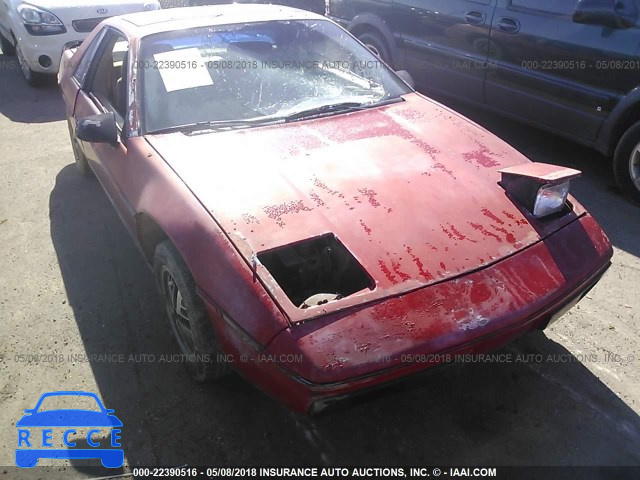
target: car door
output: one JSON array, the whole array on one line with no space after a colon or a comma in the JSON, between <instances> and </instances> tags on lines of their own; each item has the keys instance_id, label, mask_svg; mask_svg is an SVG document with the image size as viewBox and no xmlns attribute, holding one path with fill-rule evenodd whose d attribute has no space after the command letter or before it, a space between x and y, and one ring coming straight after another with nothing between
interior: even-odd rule
<instances>
[{"instance_id":1,"label":"car door","mask_svg":"<svg viewBox=\"0 0 640 480\"><path fill-rule=\"evenodd\" d=\"M637 27L620 29L597 25L580 24L573 21L573 13L577 4L576 0L498 0L490 36L491 63L494 67L487 70L486 87L486 100L489 105L513 116L588 144L595 140L599 128L619 97L637 85L637 69L610 69L619 60L633 65L640 40L640 31ZM616 3L623 8L635 9L635 0L620 0Z\"/></svg>"},{"instance_id":2,"label":"car door","mask_svg":"<svg viewBox=\"0 0 640 480\"><path fill-rule=\"evenodd\" d=\"M450 95L477 102L484 101L484 79L488 56L489 32L496 0L396 0L394 4L399 22L402 26L402 42L404 47L407 69L414 75L416 83L424 87L429 91Z\"/></svg>"},{"instance_id":3,"label":"car door","mask_svg":"<svg viewBox=\"0 0 640 480\"><path fill-rule=\"evenodd\" d=\"M115 114L120 141L116 144L80 142L83 151L92 169L104 188L125 224L133 232L135 228L135 212L122 187L125 183L130 169L126 141L122 136L128 103L126 98L129 42L125 35L113 29L109 28L102 39L92 60L82 86L77 95L74 112L74 117L76 121L84 117L111 112Z\"/></svg>"}]
</instances>

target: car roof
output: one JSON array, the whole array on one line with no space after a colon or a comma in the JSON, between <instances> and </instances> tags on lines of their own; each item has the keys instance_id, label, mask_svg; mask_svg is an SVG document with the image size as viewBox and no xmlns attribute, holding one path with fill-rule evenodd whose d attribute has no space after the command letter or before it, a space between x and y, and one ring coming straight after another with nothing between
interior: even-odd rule
<instances>
[{"instance_id":1,"label":"car roof","mask_svg":"<svg viewBox=\"0 0 640 480\"><path fill-rule=\"evenodd\" d=\"M326 18L314 13L294 8L277 5L265 4L229 4L225 5L174 8L128 14L111 19L110 23L123 29L139 38L156 33L201 27L242 23L248 23L284 20L299 20L310 19L321 20Z\"/></svg>"}]
</instances>

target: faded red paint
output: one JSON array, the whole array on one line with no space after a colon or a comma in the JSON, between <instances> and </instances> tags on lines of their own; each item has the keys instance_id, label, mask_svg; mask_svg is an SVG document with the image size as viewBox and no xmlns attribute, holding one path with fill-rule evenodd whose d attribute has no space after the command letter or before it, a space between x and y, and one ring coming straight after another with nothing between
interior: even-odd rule
<instances>
[{"instance_id":1,"label":"faded red paint","mask_svg":"<svg viewBox=\"0 0 640 480\"><path fill-rule=\"evenodd\" d=\"M358 190L363 196L366 196L371 206L376 207L380 206L380 204L376 199L376 195L378 194L374 191L370 189L363 188Z\"/></svg>"},{"instance_id":2,"label":"faded red paint","mask_svg":"<svg viewBox=\"0 0 640 480\"><path fill-rule=\"evenodd\" d=\"M504 225L504 221L502 220L486 208L482 208L481 211L484 215L499 225Z\"/></svg>"},{"instance_id":3,"label":"faded red paint","mask_svg":"<svg viewBox=\"0 0 640 480\"><path fill-rule=\"evenodd\" d=\"M248 224L258 224L260 223L258 219L254 215L250 214L242 214L242 217L244 221Z\"/></svg>"},{"instance_id":4,"label":"faded red paint","mask_svg":"<svg viewBox=\"0 0 640 480\"><path fill-rule=\"evenodd\" d=\"M407 246L406 249L407 252L412 259L413 262L416 266L418 270L419 275L427 280L432 280L434 276L429 273L431 272L426 271L422 262L413 252L411 248Z\"/></svg>"},{"instance_id":5,"label":"faded red paint","mask_svg":"<svg viewBox=\"0 0 640 480\"><path fill-rule=\"evenodd\" d=\"M392 266L392 268L395 274L397 274L399 278L403 281L410 280L411 276L401 270L401 264L395 260L391 260Z\"/></svg>"},{"instance_id":6,"label":"faded red paint","mask_svg":"<svg viewBox=\"0 0 640 480\"><path fill-rule=\"evenodd\" d=\"M280 227L284 227L286 223L282 220L282 216L297 213L304 211L311 211L312 209L305 206L302 200L294 201L282 203L278 205L267 206L263 208L268 218L274 219Z\"/></svg>"},{"instance_id":7,"label":"faded red paint","mask_svg":"<svg viewBox=\"0 0 640 480\"><path fill-rule=\"evenodd\" d=\"M496 241L500 243L502 242L502 238L500 237L496 234L487 230L483 225L471 222L470 221L470 225L476 230L479 231L482 235L496 239Z\"/></svg>"},{"instance_id":8,"label":"faded red paint","mask_svg":"<svg viewBox=\"0 0 640 480\"><path fill-rule=\"evenodd\" d=\"M313 200L317 207L323 207L326 205L325 203L317 193L313 192L311 192L309 196Z\"/></svg>"},{"instance_id":9,"label":"faded red paint","mask_svg":"<svg viewBox=\"0 0 640 480\"><path fill-rule=\"evenodd\" d=\"M341 193L335 190L330 189L328 186L317 178L315 176L313 179L313 185L317 187L324 190L331 195L335 195L339 197L340 198L344 198L344 194Z\"/></svg>"},{"instance_id":10,"label":"faded red paint","mask_svg":"<svg viewBox=\"0 0 640 480\"><path fill-rule=\"evenodd\" d=\"M486 168L498 167L501 163L491 156L491 151L487 147L483 145L478 149L474 151L462 154L464 159L469 162L474 162Z\"/></svg>"},{"instance_id":11,"label":"faded red paint","mask_svg":"<svg viewBox=\"0 0 640 480\"><path fill-rule=\"evenodd\" d=\"M372 230L361 220L360 219L360 224L363 228L367 235L370 236L372 232Z\"/></svg>"},{"instance_id":12,"label":"faded red paint","mask_svg":"<svg viewBox=\"0 0 640 480\"><path fill-rule=\"evenodd\" d=\"M179 133L128 138L126 148L97 144L87 145L97 159L90 164L137 243L145 244L137 225L141 218L151 218L175 245L192 274L224 352L256 358L258 353L301 355L302 361L236 363L244 376L297 411L307 411L314 402L376 386L437 364L403 362L407 354L479 353L498 348L522 333L546 326L553 314L582 293L605 271L612 254L611 245L598 224L573 198L573 212L547 221L538 221L507 197L499 185L498 168L525 164L529 160L494 136L441 105L414 93L405 96L403 102L378 108L290 124L190 136ZM375 287L324 305L302 310L291 304L262 264L251 262L258 252L332 232L355 256L375 282ZM195 18L179 13L146 12L148 18L165 18L141 28L119 17L105 21L130 37L132 65L137 59L140 37L165 29L205 26L225 20L214 16ZM67 68L60 77L66 112L73 125L77 119L101 111L71 78L72 70ZM129 132L139 129L137 103L132 101L126 116L133 120ZM69 65L76 64L87 47L85 42ZM213 150L229 161L218 161L210 155Z\"/></svg>"},{"instance_id":13,"label":"faded red paint","mask_svg":"<svg viewBox=\"0 0 640 480\"><path fill-rule=\"evenodd\" d=\"M437 162L433 164L433 168L440 171L444 172L450 176L451 176L455 181L456 177L453 172L453 171L446 167L443 163Z\"/></svg>"},{"instance_id":14,"label":"faded red paint","mask_svg":"<svg viewBox=\"0 0 640 480\"><path fill-rule=\"evenodd\" d=\"M515 222L516 225L525 225L528 223L526 219L516 217L513 213L507 211L503 211L503 213L506 217Z\"/></svg>"},{"instance_id":15,"label":"faded red paint","mask_svg":"<svg viewBox=\"0 0 640 480\"><path fill-rule=\"evenodd\" d=\"M387 279L393 284L397 283L397 281L395 277L391 271L383 260L379 260L378 263L380 269L384 274Z\"/></svg>"}]
</instances>

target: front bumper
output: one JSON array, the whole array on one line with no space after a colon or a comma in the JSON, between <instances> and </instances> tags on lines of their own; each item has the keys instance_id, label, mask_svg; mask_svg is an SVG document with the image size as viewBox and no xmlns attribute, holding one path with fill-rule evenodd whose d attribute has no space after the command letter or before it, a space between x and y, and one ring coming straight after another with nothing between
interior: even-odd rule
<instances>
[{"instance_id":1,"label":"front bumper","mask_svg":"<svg viewBox=\"0 0 640 480\"><path fill-rule=\"evenodd\" d=\"M32 71L41 73L54 74L58 72L63 49L66 44L83 40L89 33L79 33L74 30L71 25L65 25L67 31L61 34L41 36L30 35L21 23L16 29L16 35L18 43L26 61ZM44 67L39 60L41 56L47 56L51 61L51 65Z\"/></svg>"},{"instance_id":2,"label":"front bumper","mask_svg":"<svg viewBox=\"0 0 640 480\"><path fill-rule=\"evenodd\" d=\"M334 401L381 386L451 360L458 355L486 353L501 347L524 333L545 327L585 294L598 280L610 265L612 251L609 241L593 218L586 214L544 240L512 256L480 270L406 294L290 327L281 333L264 349L247 340L246 335L229 324L217 325L224 350L235 355L237 370L266 392L282 401L295 411L315 413Z\"/></svg>"}]
</instances>

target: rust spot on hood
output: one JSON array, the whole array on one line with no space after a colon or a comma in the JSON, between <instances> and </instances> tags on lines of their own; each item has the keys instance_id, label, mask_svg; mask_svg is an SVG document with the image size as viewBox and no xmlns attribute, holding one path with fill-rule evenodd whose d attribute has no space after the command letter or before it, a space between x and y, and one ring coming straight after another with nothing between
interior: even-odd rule
<instances>
[{"instance_id":1,"label":"rust spot on hood","mask_svg":"<svg viewBox=\"0 0 640 480\"><path fill-rule=\"evenodd\" d=\"M385 276L391 283L396 284L397 282L396 278L383 260L378 260L378 264Z\"/></svg>"},{"instance_id":2,"label":"rust spot on hood","mask_svg":"<svg viewBox=\"0 0 640 480\"><path fill-rule=\"evenodd\" d=\"M480 224L476 223L470 222L471 227L480 232L484 235L489 237L493 237L494 238L500 243L502 242L502 238L496 234L487 230L485 227Z\"/></svg>"},{"instance_id":3,"label":"rust spot on hood","mask_svg":"<svg viewBox=\"0 0 640 480\"><path fill-rule=\"evenodd\" d=\"M276 222L280 227L284 227L285 223L282 219L282 216L287 214L298 213L302 211L311 211L312 209L305 206L302 200L286 202L277 205L269 206L264 207L263 210L268 217L276 221Z\"/></svg>"},{"instance_id":4,"label":"rust spot on hood","mask_svg":"<svg viewBox=\"0 0 640 480\"><path fill-rule=\"evenodd\" d=\"M411 248L407 246L406 249L407 252L412 259L413 262L416 266L420 275L427 280L431 280L435 277L428 271L424 269L423 263L413 252Z\"/></svg>"},{"instance_id":5,"label":"rust spot on hood","mask_svg":"<svg viewBox=\"0 0 640 480\"><path fill-rule=\"evenodd\" d=\"M361 194L367 197L369 202L373 207L377 207L381 205L380 204L376 198L377 193L370 189L364 188L358 190Z\"/></svg>"},{"instance_id":6,"label":"rust spot on hood","mask_svg":"<svg viewBox=\"0 0 640 480\"><path fill-rule=\"evenodd\" d=\"M498 161L491 157L491 152L486 146L482 145L479 149L471 152L464 153L463 156L464 160L470 163L474 162L486 168L490 168L499 166L500 164Z\"/></svg>"},{"instance_id":7,"label":"rust spot on hood","mask_svg":"<svg viewBox=\"0 0 640 480\"><path fill-rule=\"evenodd\" d=\"M500 225L503 225L505 222L498 217L489 210L486 208L484 208L481 210L484 215Z\"/></svg>"}]
</instances>

